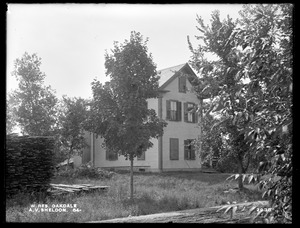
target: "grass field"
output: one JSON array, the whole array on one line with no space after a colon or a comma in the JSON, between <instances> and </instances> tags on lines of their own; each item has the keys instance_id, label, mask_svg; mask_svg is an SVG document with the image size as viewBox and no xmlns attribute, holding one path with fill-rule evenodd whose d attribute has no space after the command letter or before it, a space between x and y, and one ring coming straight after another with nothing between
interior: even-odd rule
<instances>
[{"instance_id":1,"label":"grass field","mask_svg":"<svg viewBox=\"0 0 300 228\"><path fill-rule=\"evenodd\" d=\"M129 200L129 173L117 173L110 179L101 180L56 178L53 183L73 184L88 183L99 185L106 185L110 186L109 190L104 193L89 193L85 194L71 195L64 197L49 198L37 200L22 194L6 201L6 222L84 222L131 216L198 208L220 205L235 201L236 202L255 201L261 199L261 194L254 185L245 185L247 191L232 193L224 193L224 191L237 186L236 182L226 182L225 179L230 175L222 174L214 174L190 172L171 172L169 173L138 173L134 175L134 201ZM66 212L36 212L28 210L32 204L44 204L49 206L59 204L76 204L80 212L73 212L71 209Z\"/></svg>"}]
</instances>

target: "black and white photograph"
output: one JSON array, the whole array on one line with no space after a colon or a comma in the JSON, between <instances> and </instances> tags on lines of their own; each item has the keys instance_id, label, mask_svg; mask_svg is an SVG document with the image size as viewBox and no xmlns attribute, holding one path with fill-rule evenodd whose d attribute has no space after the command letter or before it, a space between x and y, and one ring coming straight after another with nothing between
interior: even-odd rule
<instances>
[{"instance_id":1,"label":"black and white photograph","mask_svg":"<svg viewBox=\"0 0 300 228\"><path fill-rule=\"evenodd\" d=\"M5 156L5 223L129 223L288 224L292 223L293 135L293 71L294 3L253 4L229 3L170 3L166 4L126 3L6 3L6 131Z\"/></svg>"}]
</instances>

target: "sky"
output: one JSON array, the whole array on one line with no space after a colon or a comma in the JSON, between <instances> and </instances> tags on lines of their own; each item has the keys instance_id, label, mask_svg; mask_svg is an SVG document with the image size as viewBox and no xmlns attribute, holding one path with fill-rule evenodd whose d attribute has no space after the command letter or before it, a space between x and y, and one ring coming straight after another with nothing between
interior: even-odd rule
<instances>
[{"instance_id":1,"label":"sky","mask_svg":"<svg viewBox=\"0 0 300 228\"><path fill-rule=\"evenodd\" d=\"M158 70L178 65L189 61L191 54L187 42L187 35L195 48L199 42L194 36L199 34L196 19L197 15L201 16L206 24L210 23L211 14L213 10L219 10L222 19L228 15L234 19L238 17L238 11L242 9L242 4L109 4L8 4L7 19L7 73L6 77L7 87L6 91L9 92L17 88L18 83L11 73L14 68L14 61L26 52L30 54L36 53L41 59L41 70L46 76L44 84L55 90L58 98L64 95L72 97L92 98L91 82L96 79L103 83L110 79L105 74L105 50L109 53L113 46L114 40L124 44L125 39L129 39L131 31L140 32L145 39L149 39L147 45L149 53L151 53Z\"/></svg>"}]
</instances>

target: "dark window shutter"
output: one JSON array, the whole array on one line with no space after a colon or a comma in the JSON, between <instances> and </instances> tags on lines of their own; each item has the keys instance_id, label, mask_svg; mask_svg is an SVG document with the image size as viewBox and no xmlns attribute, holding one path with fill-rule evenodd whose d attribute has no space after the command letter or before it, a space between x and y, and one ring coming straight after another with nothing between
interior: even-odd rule
<instances>
[{"instance_id":1,"label":"dark window shutter","mask_svg":"<svg viewBox=\"0 0 300 228\"><path fill-rule=\"evenodd\" d=\"M188 151L189 151L188 147L189 141L188 140L184 140L184 159L187 160L188 158Z\"/></svg>"},{"instance_id":2,"label":"dark window shutter","mask_svg":"<svg viewBox=\"0 0 300 228\"><path fill-rule=\"evenodd\" d=\"M179 121L181 121L181 115L182 111L181 106L181 102L179 101L177 101L177 116L176 120Z\"/></svg>"},{"instance_id":3,"label":"dark window shutter","mask_svg":"<svg viewBox=\"0 0 300 228\"><path fill-rule=\"evenodd\" d=\"M170 160L179 160L179 139L177 138L170 138Z\"/></svg>"},{"instance_id":4,"label":"dark window shutter","mask_svg":"<svg viewBox=\"0 0 300 228\"><path fill-rule=\"evenodd\" d=\"M198 123L198 113L196 111L194 114L194 123Z\"/></svg>"},{"instance_id":5,"label":"dark window shutter","mask_svg":"<svg viewBox=\"0 0 300 228\"><path fill-rule=\"evenodd\" d=\"M185 102L184 105L184 122L188 122L188 113L187 109L188 107L188 103Z\"/></svg>"},{"instance_id":6,"label":"dark window shutter","mask_svg":"<svg viewBox=\"0 0 300 228\"><path fill-rule=\"evenodd\" d=\"M116 153L114 153L114 160L118 160L118 154Z\"/></svg>"},{"instance_id":7,"label":"dark window shutter","mask_svg":"<svg viewBox=\"0 0 300 228\"><path fill-rule=\"evenodd\" d=\"M166 119L169 120L170 120L170 108L171 110L170 104L170 100L167 100L166 103Z\"/></svg>"}]
</instances>

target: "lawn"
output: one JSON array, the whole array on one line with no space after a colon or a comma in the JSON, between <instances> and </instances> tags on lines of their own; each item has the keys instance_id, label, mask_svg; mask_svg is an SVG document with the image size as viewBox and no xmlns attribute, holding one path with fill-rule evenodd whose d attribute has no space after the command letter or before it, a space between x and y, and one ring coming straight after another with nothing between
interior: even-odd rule
<instances>
[{"instance_id":1,"label":"lawn","mask_svg":"<svg viewBox=\"0 0 300 228\"><path fill-rule=\"evenodd\" d=\"M226 182L225 179L230 175L226 174L213 174L193 172L172 172L168 173L136 173L134 176L134 201L129 200L129 173L116 173L109 179L97 180L93 179L63 178L55 178L52 183L73 184L80 184L88 183L98 185L106 185L111 186L107 192L100 192L70 195L64 197L46 198L38 200L21 194L6 202L6 222L84 222L116 218L165 212L222 205L228 202L240 202L261 200L261 194L254 185L245 185L248 191L232 193L224 193L224 191L237 186L236 182ZM80 211L72 211L72 208L66 212L38 212L30 211L30 205L44 204L49 206L59 204L75 204Z\"/></svg>"}]
</instances>

